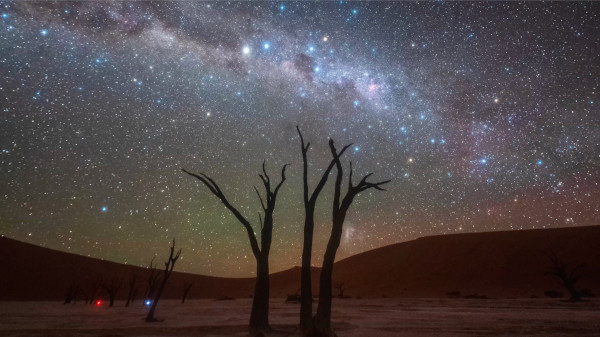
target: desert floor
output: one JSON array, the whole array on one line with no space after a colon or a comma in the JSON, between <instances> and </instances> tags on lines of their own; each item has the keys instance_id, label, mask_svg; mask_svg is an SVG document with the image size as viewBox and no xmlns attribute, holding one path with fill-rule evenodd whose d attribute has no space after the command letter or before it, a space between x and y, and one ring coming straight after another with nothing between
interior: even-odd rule
<instances>
[{"instance_id":1,"label":"desert floor","mask_svg":"<svg viewBox=\"0 0 600 337\"><path fill-rule=\"evenodd\" d=\"M340 337L377 336L511 336L515 335L536 336L600 336L600 298L580 303L571 303L556 299L402 299L382 298L378 299L346 299L334 301L333 326ZM221 300L189 300L185 304L172 300L161 301L156 315L164 322L148 323L143 322L146 310L139 302L128 308L123 307L124 302L117 302L114 307L87 305L81 303L66 305L54 302L0 302L0 336L225 336L247 336L246 327L251 303L251 299ZM273 299L271 303L271 323L274 329L273 336L296 336L299 304L285 304L283 299Z\"/></svg>"}]
</instances>

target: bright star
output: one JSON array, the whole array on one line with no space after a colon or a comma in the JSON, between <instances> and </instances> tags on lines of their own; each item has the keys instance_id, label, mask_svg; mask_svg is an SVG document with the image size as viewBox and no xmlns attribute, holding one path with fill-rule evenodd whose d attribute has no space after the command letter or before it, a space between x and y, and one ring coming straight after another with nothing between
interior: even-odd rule
<instances>
[{"instance_id":1,"label":"bright star","mask_svg":"<svg viewBox=\"0 0 600 337\"><path fill-rule=\"evenodd\" d=\"M108 209L107 206L102 206L101 210L103 211L101 212L107 212Z\"/></svg>"},{"instance_id":2,"label":"bright star","mask_svg":"<svg viewBox=\"0 0 600 337\"><path fill-rule=\"evenodd\" d=\"M266 51L267 50L270 48L270 44L269 42L265 42L263 45L263 47Z\"/></svg>"},{"instance_id":3,"label":"bright star","mask_svg":"<svg viewBox=\"0 0 600 337\"><path fill-rule=\"evenodd\" d=\"M49 32L47 29L43 29L41 30L40 31L40 35L45 36L47 36Z\"/></svg>"},{"instance_id":4,"label":"bright star","mask_svg":"<svg viewBox=\"0 0 600 337\"><path fill-rule=\"evenodd\" d=\"M242 48L242 52L245 56L246 55L250 54L251 49L249 48L251 47L245 46Z\"/></svg>"}]
</instances>

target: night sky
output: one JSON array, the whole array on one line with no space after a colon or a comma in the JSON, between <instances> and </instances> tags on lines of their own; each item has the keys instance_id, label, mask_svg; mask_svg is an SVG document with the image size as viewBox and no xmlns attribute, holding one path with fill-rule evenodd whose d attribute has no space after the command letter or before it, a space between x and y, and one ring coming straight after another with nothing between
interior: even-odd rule
<instances>
[{"instance_id":1,"label":"night sky","mask_svg":"<svg viewBox=\"0 0 600 337\"><path fill-rule=\"evenodd\" d=\"M264 158L272 178L278 182L282 164L293 163L278 198L270 270L278 271L300 264L303 216L300 143L294 126L299 125L312 145L309 155L312 188L332 157L326 144L330 136L340 145L353 143L342 162L352 160L356 176L373 171L372 181L392 179L385 192L370 190L360 195L349 212L338 257L342 258L374 248L427 235L599 224L600 218L600 3L404 2L182 2L0 2L0 235L56 249L136 265L147 264L155 253L164 258L173 237L184 251L176 270L223 276L251 276L256 266L244 228L205 187L179 169L206 173L216 180L226 195L257 228L259 203L252 186L262 187L258 174ZM319 199L313 263L320 266L331 223L332 177Z\"/></svg>"}]
</instances>

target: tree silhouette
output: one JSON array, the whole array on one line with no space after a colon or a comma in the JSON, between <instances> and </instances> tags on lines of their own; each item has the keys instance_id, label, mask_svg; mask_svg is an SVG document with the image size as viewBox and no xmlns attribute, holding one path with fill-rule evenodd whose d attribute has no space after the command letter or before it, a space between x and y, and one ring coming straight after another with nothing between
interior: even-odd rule
<instances>
[{"instance_id":1,"label":"tree silhouette","mask_svg":"<svg viewBox=\"0 0 600 337\"><path fill-rule=\"evenodd\" d=\"M102 283L102 276L92 276L84 292L85 303L88 304L94 304L97 299L98 291L100 290Z\"/></svg>"},{"instance_id":2,"label":"tree silhouette","mask_svg":"<svg viewBox=\"0 0 600 337\"><path fill-rule=\"evenodd\" d=\"M160 278L160 274L156 267L154 261L156 257L155 255L151 260L149 264L149 272L147 282L147 287L145 297L146 300L153 300L154 296L157 289ZM141 304L145 305L145 301Z\"/></svg>"},{"instance_id":3,"label":"tree silhouette","mask_svg":"<svg viewBox=\"0 0 600 337\"><path fill-rule=\"evenodd\" d=\"M131 302L132 304L135 299L137 292L137 285L136 283L137 279L137 275L133 272L131 276L130 275L128 286L129 284L129 289L126 302L125 307L128 307Z\"/></svg>"},{"instance_id":4,"label":"tree silhouette","mask_svg":"<svg viewBox=\"0 0 600 337\"><path fill-rule=\"evenodd\" d=\"M264 217L261 216L259 211L259 220L261 228L261 241L259 246L255 233L250 223L227 199L216 182L204 173L195 174L182 169L186 173L198 179L215 195L246 229L253 254L257 262L257 276L250 319L249 326L249 330L251 334L260 334L271 331L268 315L269 315L269 295L270 291L269 270L269 264L268 260L271 246L273 225L273 213L275 208L277 195L281 186L286 180L285 173L286 167L290 164L285 164L281 171L281 180L272 191L271 181L266 171L264 160L262 167L262 174L259 174L265 189L266 199L263 198L256 187L254 188L259 198Z\"/></svg>"},{"instance_id":5,"label":"tree silhouette","mask_svg":"<svg viewBox=\"0 0 600 337\"><path fill-rule=\"evenodd\" d=\"M345 284L344 282L339 282L334 284L334 288L338 290L338 297L341 298L345 298L345 297L344 293L346 289Z\"/></svg>"},{"instance_id":6,"label":"tree silhouette","mask_svg":"<svg viewBox=\"0 0 600 337\"><path fill-rule=\"evenodd\" d=\"M173 238L172 244L170 248L170 254L168 259L165 263L165 269L162 276L160 285L157 290L156 295L152 301L151 307L146 318L146 322L154 322L158 321L154 316L157 305L166 285L167 282L173 271L174 266L176 262L179 258L181 253L181 248L174 256L175 245L175 241Z\"/></svg>"},{"instance_id":7,"label":"tree silhouette","mask_svg":"<svg viewBox=\"0 0 600 337\"><path fill-rule=\"evenodd\" d=\"M112 279L110 283L104 283L103 282L102 287L108 295L109 297L109 307L113 307L115 298L120 288L121 284L120 279L119 281L116 277Z\"/></svg>"},{"instance_id":8,"label":"tree silhouette","mask_svg":"<svg viewBox=\"0 0 600 337\"><path fill-rule=\"evenodd\" d=\"M343 177L343 169L335 148L333 140L329 140L329 144L332 155L334 157L337 173L335 183L332 216L332 225L331 234L327 246L323 261L320 280L320 290L318 307L314 320L315 332L315 336L336 336L331 329L332 277L333 269L336 253L340 245L343 228L343 224L348 211L355 197L362 192L370 189L385 190L380 186L391 182L389 180L373 183L366 181L373 174L370 173L364 176L357 185L354 185L352 179L353 174L351 161L349 171L347 192L341 201L341 188Z\"/></svg>"},{"instance_id":9,"label":"tree silhouette","mask_svg":"<svg viewBox=\"0 0 600 337\"><path fill-rule=\"evenodd\" d=\"M185 303L186 298L194 283L193 281L192 281L188 283L184 283L183 294L182 298L182 302L180 303Z\"/></svg>"},{"instance_id":10,"label":"tree silhouette","mask_svg":"<svg viewBox=\"0 0 600 337\"><path fill-rule=\"evenodd\" d=\"M76 297L78 294L80 290L80 288L79 284L73 283L67 289L64 302L63 304L68 304L75 301Z\"/></svg>"},{"instance_id":11,"label":"tree silhouette","mask_svg":"<svg viewBox=\"0 0 600 337\"><path fill-rule=\"evenodd\" d=\"M548 258L552 265L547 274L556 277L559 281L570 293L570 299L568 300L574 302L581 301L581 292L576 288L576 284L581 277L581 270L584 268L585 264L580 264L570 269L570 265L559 258L554 251L550 250L542 253Z\"/></svg>"},{"instance_id":12,"label":"tree silhouette","mask_svg":"<svg viewBox=\"0 0 600 337\"><path fill-rule=\"evenodd\" d=\"M300 312L300 328L302 333L306 333L312 328L312 300L311 266L314 223L314 215L316 203L318 197L326 183L330 173L335 163L335 159L342 155L351 144L344 146L340 152L335 154L333 159L321 177L312 194L309 192L308 179L308 163L307 154L311 142L305 143L303 136L298 126L296 127L301 143L301 149L303 161L303 197L305 210L304 233L302 257L301 278L301 288L300 301L301 305Z\"/></svg>"}]
</instances>

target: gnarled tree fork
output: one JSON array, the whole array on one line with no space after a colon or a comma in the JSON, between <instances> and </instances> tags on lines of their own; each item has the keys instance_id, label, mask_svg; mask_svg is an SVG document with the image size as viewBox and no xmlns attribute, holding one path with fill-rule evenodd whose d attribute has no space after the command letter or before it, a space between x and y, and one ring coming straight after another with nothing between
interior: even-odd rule
<instances>
[{"instance_id":1,"label":"gnarled tree fork","mask_svg":"<svg viewBox=\"0 0 600 337\"><path fill-rule=\"evenodd\" d=\"M347 145L342 148L340 152L335 154L333 159L326 169L312 193L309 192L308 179L308 163L307 154L311 142L305 143L303 136L298 126L296 127L301 143L301 149L303 161L303 196L305 211L304 232L302 258L301 277L301 292L300 327L301 333L306 334L312 327L312 301L311 266L315 208L318 197L326 183L330 173L334 166L336 158L338 159L352 144Z\"/></svg>"},{"instance_id":2,"label":"gnarled tree fork","mask_svg":"<svg viewBox=\"0 0 600 337\"><path fill-rule=\"evenodd\" d=\"M277 195L286 178L285 173L286 167L290 164L285 164L281 171L281 181L272 189L271 179L266 171L264 160L262 166L262 172L259 176L263 183L265 190L265 198L263 198L257 188L254 187L259 199L264 216L259 216L261 231L260 247L259 245L254 230L251 224L228 200L216 182L204 173L191 173L184 169L182 171L198 179L215 195L246 229L253 254L257 262L257 276L250 319L249 326L249 331L253 335L271 331L269 320L269 302L270 292L269 269L269 262L268 262L272 239L273 223L273 214L276 204Z\"/></svg>"},{"instance_id":3,"label":"gnarled tree fork","mask_svg":"<svg viewBox=\"0 0 600 337\"><path fill-rule=\"evenodd\" d=\"M172 273L176 262L179 258L181 254L181 249L175 254L174 252L175 248L175 241L173 238L172 244L170 248L170 254L168 259L165 263L165 268L162 276L160 285L157 290L156 295L152 301L151 307L146 318L146 322L154 322L158 321L154 316L157 305L164 290L168 280Z\"/></svg>"},{"instance_id":4,"label":"gnarled tree fork","mask_svg":"<svg viewBox=\"0 0 600 337\"><path fill-rule=\"evenodd\" d=\"M390 182L389 180L374 183L366 181L373 173L366 174L355 186L352 180L353 171L351 161L349 170L348 187L345 196L341 200L341 188L343 177L343 170L340 159L335 147L333 140L329 140L329 146L335 162L337 173L335 182L332 215L332 227L323 262L320 279L320 291L317 312L314 318L314 330L309 334L312 336L335 336L335 334L331 329L332 282L332 276L336 253L339 247L343 230L343 224L348 211L355 197L362 192L371 189L385 191L381 186Z\"/></svg>"}]
</instances>

